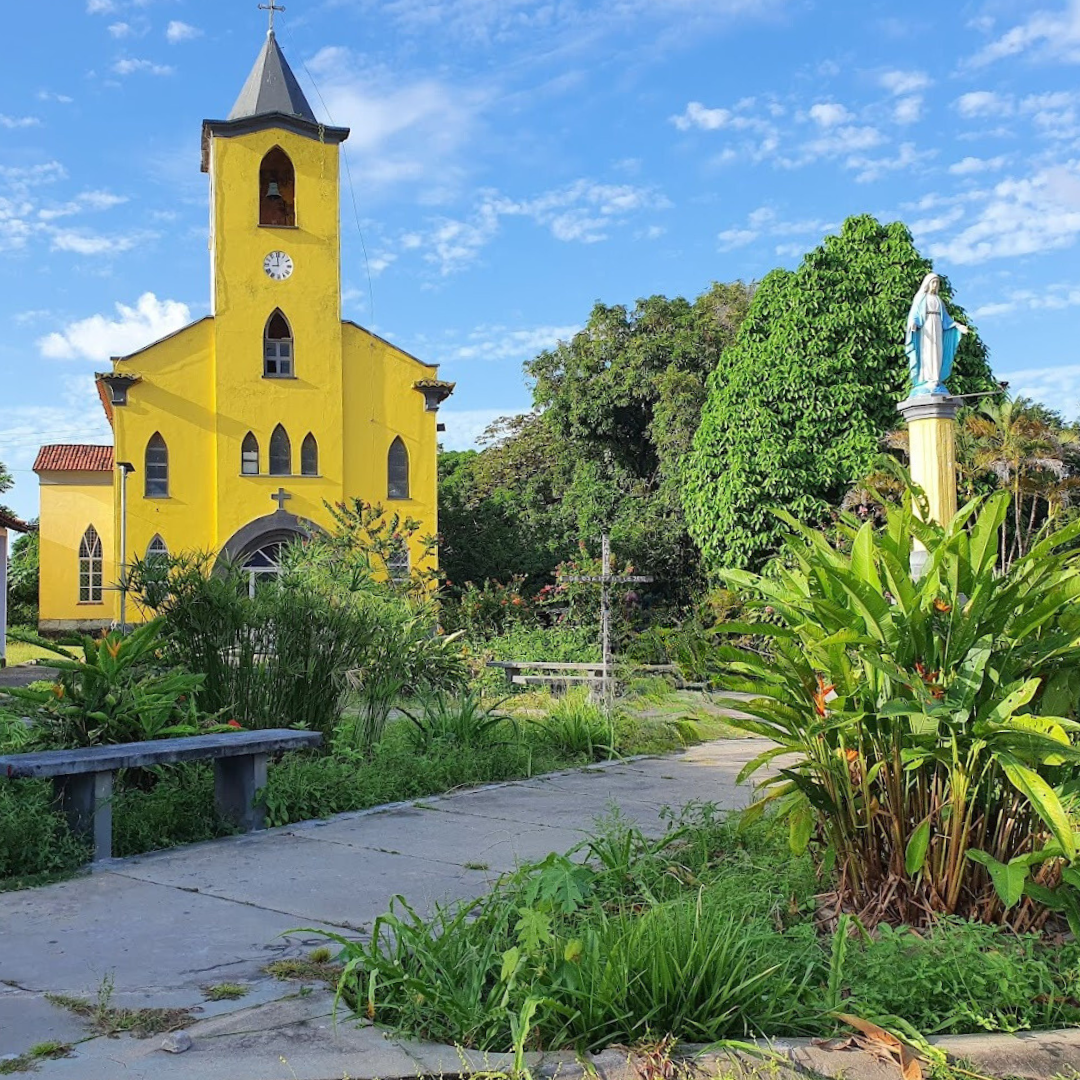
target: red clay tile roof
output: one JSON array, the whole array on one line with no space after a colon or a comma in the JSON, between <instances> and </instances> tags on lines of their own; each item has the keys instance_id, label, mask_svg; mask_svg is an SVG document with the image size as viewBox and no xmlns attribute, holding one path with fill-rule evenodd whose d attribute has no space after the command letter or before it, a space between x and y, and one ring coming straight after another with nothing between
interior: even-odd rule
<instances>
[{"instance_id":1,"label":"red clay tile roof","mask_svg":"<svg viewBox=\"0 0 1080 1080\"><path fill-rule=\"evenodd\" d=\"M54 471L95 471L110 472L113 468L113 447L109 446L78 444L52 444L41 447L33 468L35 472Z\"/></svg>"},{"instance_id":2,"label":"red clay tile roof","mask_svg":"<svg viewBox=\"0 0 1080 1080\"><path fill-rule=\"evenodd\" d=\"M0 509L0 529L8 529L19 532L33 532L37 530L37 526L29 524L11 515Z\"/></svg>"}]
</instances>

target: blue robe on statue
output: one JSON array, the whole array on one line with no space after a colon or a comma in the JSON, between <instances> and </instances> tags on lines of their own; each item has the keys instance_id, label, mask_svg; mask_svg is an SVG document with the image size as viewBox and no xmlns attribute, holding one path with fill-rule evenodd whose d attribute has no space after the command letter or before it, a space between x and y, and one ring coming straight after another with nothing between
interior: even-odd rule
<instances>
[{"instance_id":1,"label":"blue robe on statue","mask_svg":"<svg viewBox=\"0 0 1080 1080\"><path fill-rule=\"evenodd\" d=\"M908 360L912 386L910 396L933 395L950 395L945 383L951 374L954 358L961 334L938 293L920 291L909 313L905 339L905 350Z\"/></svg>"}]
</instances>

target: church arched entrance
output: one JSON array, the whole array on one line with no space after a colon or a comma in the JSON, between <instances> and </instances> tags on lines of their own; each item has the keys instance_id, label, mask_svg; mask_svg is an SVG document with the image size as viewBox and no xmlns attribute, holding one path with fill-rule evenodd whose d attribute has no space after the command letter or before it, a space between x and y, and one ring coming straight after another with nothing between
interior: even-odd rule
<instances>
[{"instance_id":1,"label":"church arched entrance","mask_svg":"<svg viewBox=\"0 0 1080 1080\"><path fill-rule=\"evenodd\" d=\"M235 533L222 548L215 565L216 573L228 566L239 567L247 577L250 596L254 594L260 583L280 574L282 552L289 543L308 538L323 531L316 523L279 510L249 523Z\"/></svg>"}]
</instances>

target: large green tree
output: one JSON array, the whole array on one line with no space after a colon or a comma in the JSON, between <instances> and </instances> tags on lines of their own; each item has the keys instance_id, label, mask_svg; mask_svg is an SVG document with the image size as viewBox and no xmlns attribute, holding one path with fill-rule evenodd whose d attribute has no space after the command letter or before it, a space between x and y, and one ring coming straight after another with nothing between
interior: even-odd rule
<instances>
[{"instance_id":1,"label":"large green tree","mask_svg":"<svg viewBox=\"0 0 1080 1080\"><path fill-rule=\"evenodd\" d=\"M491 443L458 477L459 462L447 462L453 474L440 497L444 547L453 562L459 553L482 554L487 577L527 572L536 586L546 583L554 566L573 552L580 538L594 547L602 531L610 532L618 556L657 576L659 589L683 599L697 576L698 555L687 533L680 494L680 474L706 395L706 381L736 334L750 304L753 287L740 283L714 285L694 301L653 295L633 306L596 304L583 331L525 364L526 376L532 381L535 412L500 422L490 433Z\"/></svg>"},{"instance_id":2,"label":"large green tree","mask_svg":"<svg viewBox=\"0 0 1080 1080\"><path fill-rule=\"evenodd\" d=\"M707 568L758 566L775 549L782 527L770 510L780 506L806 522L822 522L854 482L867 474L880 451L881 437L897 425L896 403L906 394L908 372L903 347L904 325L912 297L931 263L919 254L904 224L884 225L868 215L847 219L840 232L809 253L796 271L775 270L761 282L734 346L722 353L709 381L707 400L684 473L682 493L690 534L700 547ZM974 332L962 338L950 387L956 394L984 391L994 387L984 344ZM969 322L942 277L942 295L958 322Z\"/></svg>"}]
</instances>

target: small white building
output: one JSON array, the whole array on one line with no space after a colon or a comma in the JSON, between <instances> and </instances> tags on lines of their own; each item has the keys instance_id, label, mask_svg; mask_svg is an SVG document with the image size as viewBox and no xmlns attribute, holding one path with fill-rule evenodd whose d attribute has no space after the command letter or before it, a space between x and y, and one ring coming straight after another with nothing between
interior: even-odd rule
<instances>
[{"instance_id":1,"label":"small white building","mask_svg":"<svg viewBox=\"0 0 1080 1080\"><path fill-rule=\"evenodd\" d=\"M8 586L9 531L24 533L33 531L34 527L0 510L0 669L6 665L7 606Z\"/></svg>"}]
</instances>

